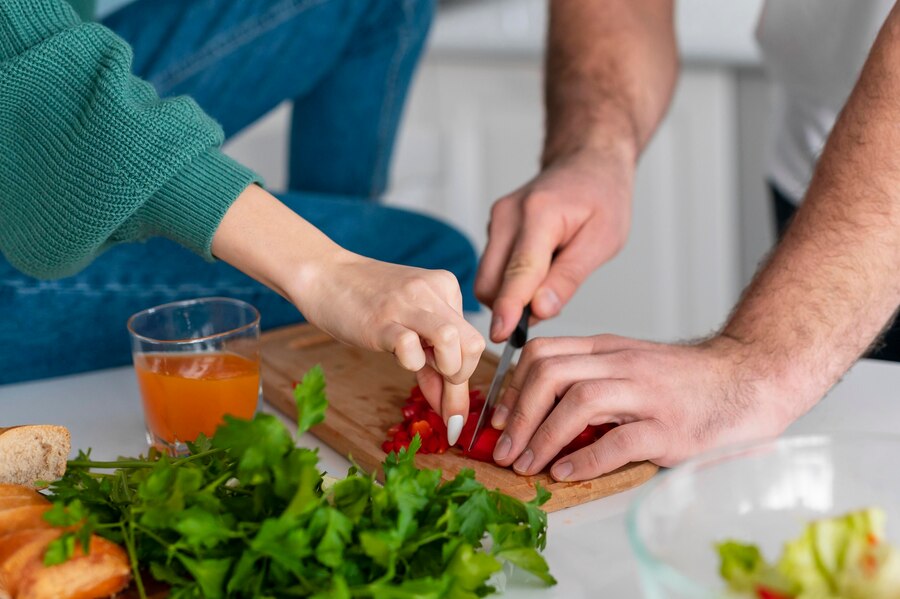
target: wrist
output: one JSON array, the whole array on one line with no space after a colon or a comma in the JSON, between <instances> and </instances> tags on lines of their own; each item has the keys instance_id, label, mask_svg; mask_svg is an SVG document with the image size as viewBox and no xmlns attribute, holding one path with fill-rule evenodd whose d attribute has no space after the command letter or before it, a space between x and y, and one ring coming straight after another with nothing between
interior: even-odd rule
<instances>
[{"instance_id":1,"label":"wrist","mask_svg":"<svg viewBox=\"0 0 900 599\"><path fill-rule=\"evenodd\" d=\"M548 132L541 158L541 169L546 169L558 163L587 158L615 163L625 168L634 170L640 153L640 148L631 127L624 124L605 123L583 130L575 130L565 131L558 129L553 133Z\"/></svg>"},{"instance_id":2,"label":"wrist","mask_svg":"<svg viewBox=\"0 0 900 599\"><path fill-rule=\"evenodd\" d=\"M338 278L344 267L364 258L333 243L319 248L313 254L284 265L279 277L290 301L310 320L315 320L317 314L326 306L345 290Z\"/></svg>"},{"instance_id":3,"label":"wrist","mask_svg":"<svg viewBox=\"0 0 900 599\"><path fill-rule=\"evenodd\" d=\"M239 196L226 213L213 237L212 250L215 257L225 261L290 300L305 314L302 304L313 305L306 298L313 295L329 264L335 263L342 255L349 254L320 231L261 187L250 185Z\"/></svg>"},{"instance_id":4,"label":"wrist","mask_svg":"<svg viewBox=\"0 0 900 599\"><path fill-rule=\"evenodd\" d=\"M720 368L735 390L734 394L741 400L752 403L754 410L762 412L770 422L776 423L778 430L782 430L813 406L829 388L803 368L798 360L788 358L786 352L778 350L760 341L736 335L726 329L720 333L700 343L700 347L712 352L717 356Z\"/></svg>"}]
</instances>

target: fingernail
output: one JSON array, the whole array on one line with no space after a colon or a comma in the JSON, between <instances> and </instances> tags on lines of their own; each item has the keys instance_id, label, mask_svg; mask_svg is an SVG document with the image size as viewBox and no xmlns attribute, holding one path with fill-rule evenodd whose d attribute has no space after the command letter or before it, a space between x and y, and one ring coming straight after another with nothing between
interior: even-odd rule
<instances>
[{"instance_id":1,"label":"fingernail","mask_svg":"<svg viewBox=\"0 0 900 599\"><path fill-rule=\"evenodd\" d=\"M531 449L526 449L519 457L514 463L513 468L516 472L523 473L530 467L533 461L534 457L533 453Z\"/></svg>"},{"instance_id":2,"label":"fingernail","mask_svg":"<svg viewBox=\"0 0 900 599\"><path fill-rule=\"evenodd\" d=\"M496 338L500 335L503 329L503 319L499 316L494 316L492 320L491 329L491 337Z\"/></svg>"},{"instance_id":3,"label":"fingernail","mask_svg":"<svg viewBox=\"0 0 900 599\"><path fill-rule=\"evenodd\" d=\"M492 417L491 424L495 429L503 429L507 421L509 411L507 407L501 405L496 407L494 413Z\"/></svg>"},{"instance_id":4,"label":"fingernail","mask_svg":"<svg viewBox=\"0 0 900 599\"><path fill-rule=\"evenodd\" d=\"M561 308L561 303L557 294L551 288L541 288L536 295L536 301L540 304L542 312L549 313L556 313Z\"/></svg>"},{"instance_id":5,"label":"fingernail","mask_svg":"<svg viewBox=\"0 0 900 599\"><path fill-rule=\"evenodd\" d=\"M551 469L551 476L558 481L565 481L573 473L574 468L571 462L561 462L554 465Z\"/></svg>"},{"instance_id":6,"label":"fingernail","mask_svg":"<svg viewBox=\"0 0 900 599\"><path fill-rule=\"evenodd\" d=\"M508 434L504 433L499 438L494 450L493 457L495 461L499 461L505 459L508 455L510 451L512 443Z\"/></svg>"},{"instance_id":7,"label":"fingernail","mask_svg":"<svg viewBox=\"0 0 900 599\"><path fill-rule=\"evenodd\" d=\"M447 422L447 429L448 443L452 446L456 444L460 436L463 426L463 416L458 414L450 417Z\"/></svg>"}]
</instances>

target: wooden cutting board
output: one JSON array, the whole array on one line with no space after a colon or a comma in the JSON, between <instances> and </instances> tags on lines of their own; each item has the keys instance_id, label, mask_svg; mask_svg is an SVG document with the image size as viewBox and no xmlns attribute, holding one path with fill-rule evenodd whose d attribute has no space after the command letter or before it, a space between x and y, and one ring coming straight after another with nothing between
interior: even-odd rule
<instances>
[{"instance_id":1,"label":"wooden cutting board","mask_svg":"<svg viewBox=\"0 0 900 599\"><path fill-rule=\"evenodd\" d=\"M415 383L415 376L397 365L392 355L365 351L344 345L310 325L302 324L269 331L261 336L263 390L265 401L289 417L296 418L296 407L292 392L293 386L313 366L320 363L325 373L329 406L325 421L312 429L312 433L341 454L351 456L355 462L368 471L378 470L385 456L380 446L386 437L385 430L401 420L400 408ZM567 483L553 481L547 474L525 477L497 465L466 459L455 448L446 453L417 456L416 463L421 467L442 469L444 479L451 479L463 468L474 469L478 480L488 488L498 488L519 499L528 500L534 497L534 487L537 482L552 492L552 499L543 507L548 511L554 511L620 492L643 483L656 474L658 467L648 462L634 463L590 481ZM472 385L486 391L498 363L496 355L485 353L472 379Z\"/></svg>"}]
</instances>

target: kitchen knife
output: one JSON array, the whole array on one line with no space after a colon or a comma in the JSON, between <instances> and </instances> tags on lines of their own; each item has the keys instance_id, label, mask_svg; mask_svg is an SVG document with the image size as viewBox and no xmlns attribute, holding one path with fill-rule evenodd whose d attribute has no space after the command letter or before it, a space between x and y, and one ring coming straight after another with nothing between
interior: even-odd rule
<instances>
[{"instance_id":1,"label":"kitchen knife","mask_svg":"<svg viewBox=\"0 0 900 599\"><path fill-rule=\"evenodd\" d=\"M499 395L503 381L509 369L513 357L517 350L523 347L527 340L529 321L531 314L531 307L529 303L524 309L519 322L506 343L489 389L486 400L480 414L470 442L467 451L471 451L480 432L485 424L485 417L496 401Z\"/></svg>"}]
</instances>

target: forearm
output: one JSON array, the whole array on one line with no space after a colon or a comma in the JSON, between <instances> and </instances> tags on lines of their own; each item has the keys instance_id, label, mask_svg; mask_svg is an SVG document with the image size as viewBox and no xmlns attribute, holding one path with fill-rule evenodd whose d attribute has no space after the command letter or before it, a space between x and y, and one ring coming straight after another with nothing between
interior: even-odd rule
<instances>
[{"instance_id":1,"label":"forearm","mask_svg":"<svg viewBox=\"0 0 900 599\"><path fill-rule=\"evenodd\" d=\"M615 151L633 162L648 141L668 107L678 72L677 48L674 40L673 0L551 0L546 65L546 137L542 161L544 166L581 150Z\"/></svg>"},{"instance_id":2,"label":"forearm","mask_svg":"<svg viewBox=\"0 0 900 599\"><path fill-rule=\"evenodd\" d=\"M224 261L264 284L295 304L302 312L307 313L305 299L309 297L310 286L315 285L319 274L333 265L334 260L349 254L319 230L259 186L251 185L237 198L223 218L212 239L212 252L215 257Z\"/></svg>"},{"instance_id":3,"label":"forearm","mask_svg":"<svg viewBox=\"0 0 900 599\"><path fill-rule=\"evenodd\" d=\"M748 363L763 377L773 381L798 400L794 409L803 411L816 401L872 343L900 303L900 144L900 26L900 15L895 7L874 45L859 81L828 140L804 202L781 244L751 284L724 330L725 336L737 340L747 353Z\"/></svg>"}]
</instances>

